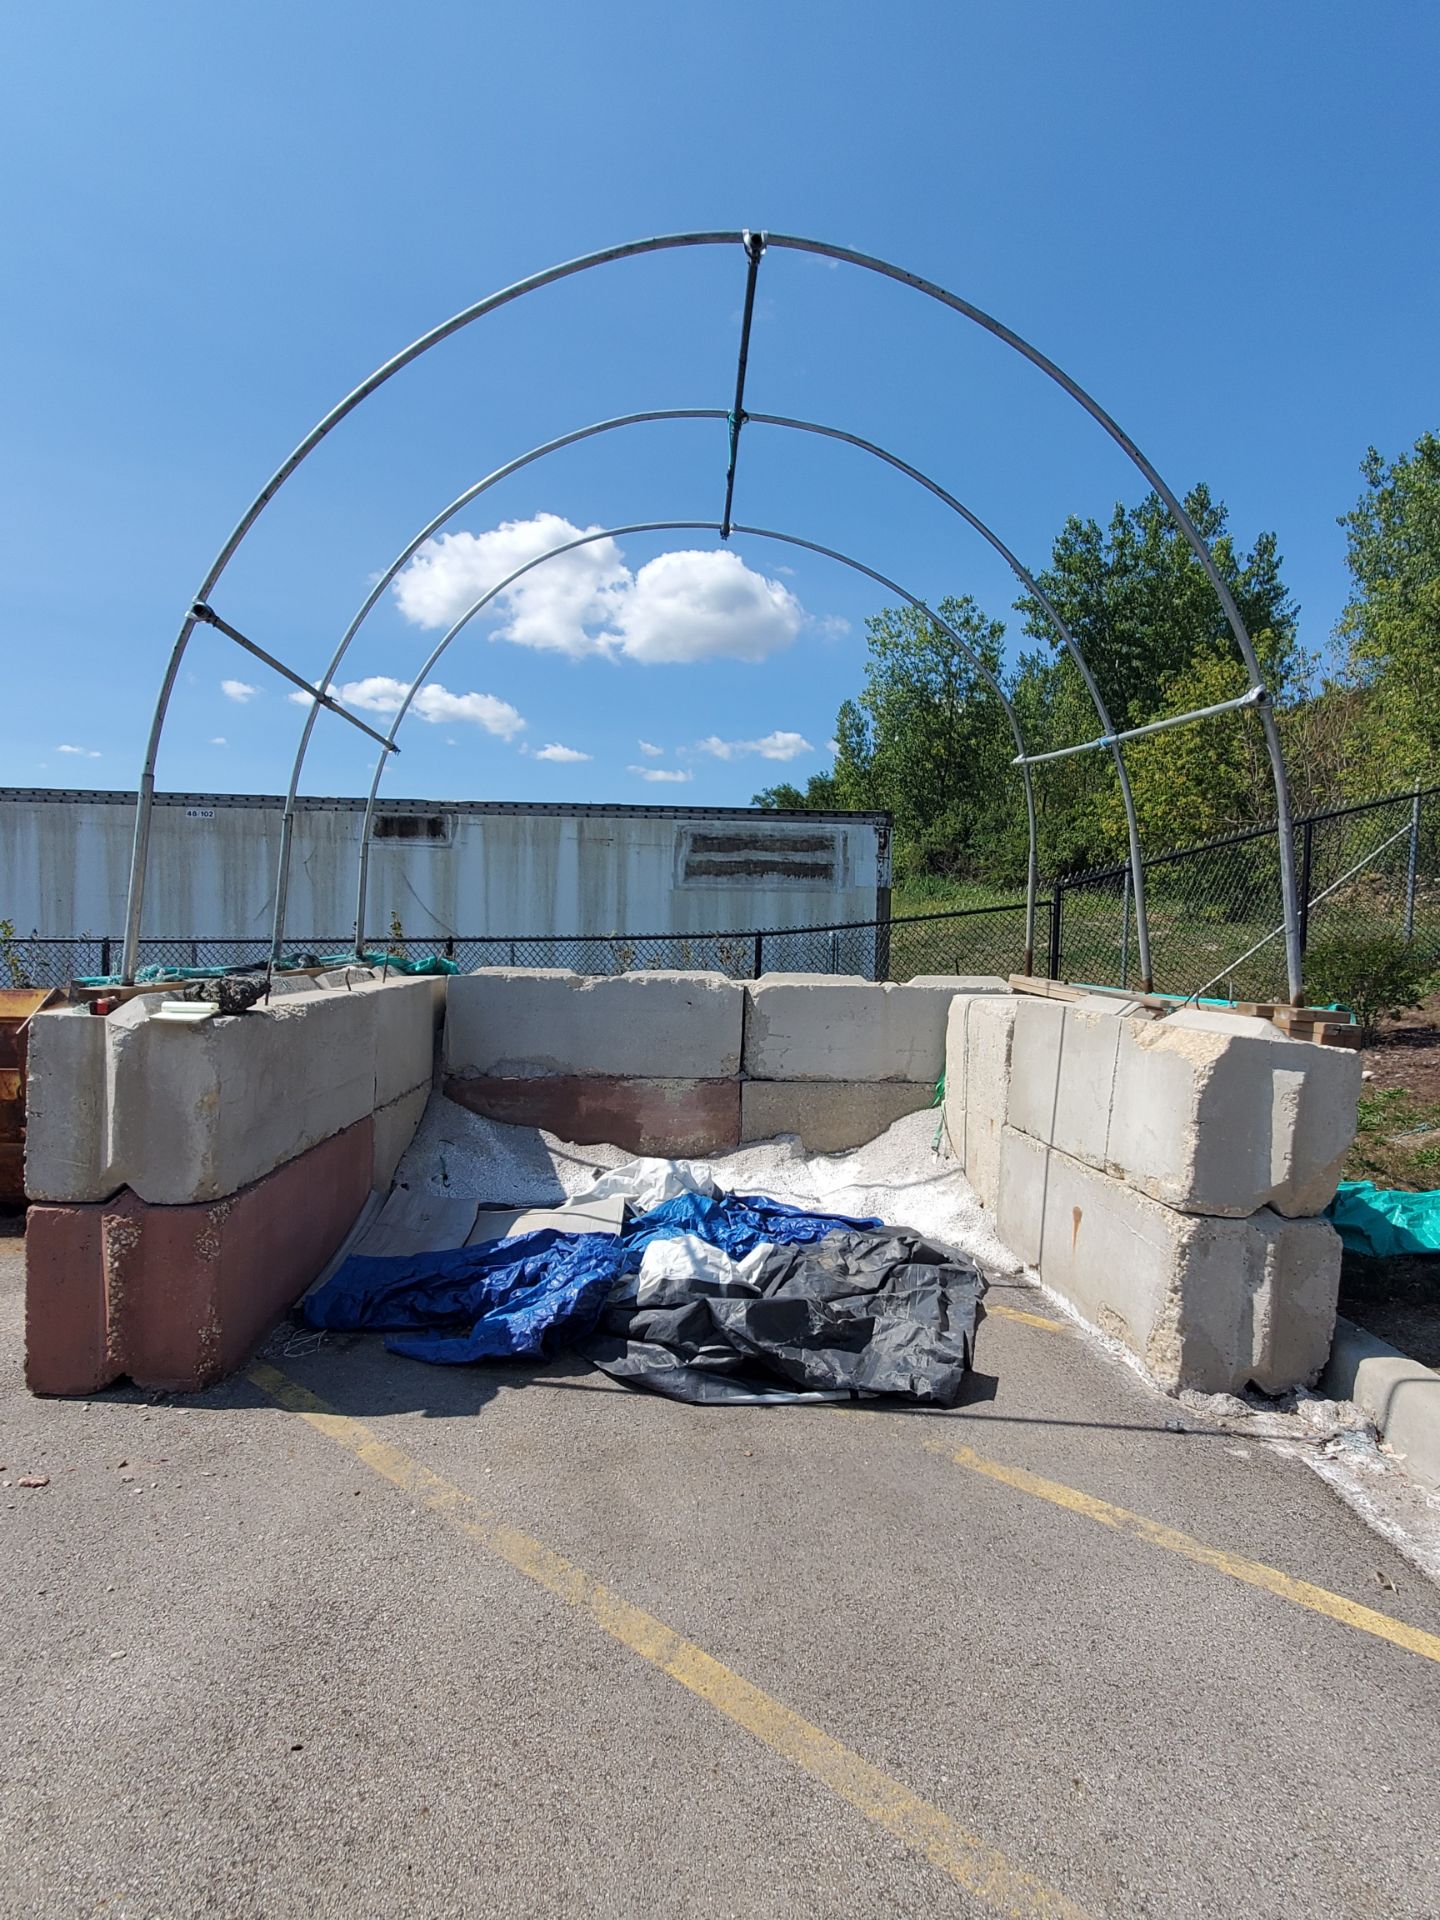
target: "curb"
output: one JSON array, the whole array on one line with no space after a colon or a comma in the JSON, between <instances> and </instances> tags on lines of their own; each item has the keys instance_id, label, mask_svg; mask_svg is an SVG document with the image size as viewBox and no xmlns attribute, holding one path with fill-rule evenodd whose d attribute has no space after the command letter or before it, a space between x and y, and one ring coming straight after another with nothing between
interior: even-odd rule
<instances>
[{"instance_id":1,"label":"curb","mask_svg":"<svg viewBox=\"0 0 1440 1920\"><path fill-rule=\"evenodd\" d=\"M1411 1475L1430 1489L1440 1491L1440 1375L1342 1317L1337 1317L1334 1342L1321 1389L1335 1399L1353 1401L1375 1424L1381 1436L1404 1463Z\"/></svg>"}]
</instances>

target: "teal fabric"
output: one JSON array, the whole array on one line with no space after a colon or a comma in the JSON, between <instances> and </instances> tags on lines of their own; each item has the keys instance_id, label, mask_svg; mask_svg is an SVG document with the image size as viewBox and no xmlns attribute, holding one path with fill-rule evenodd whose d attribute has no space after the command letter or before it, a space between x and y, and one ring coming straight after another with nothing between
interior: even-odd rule
<instances>
[{"instance_id":1,"label":"teal fabric","mask_svg":"<svg viewBox=\"0 0 1440 1920\"><path fill-rule=\"evenodd\" d=\"M1371 1181L1342 1181L1327 1212L1348 1251L1371 1257L1440 1253L1440 1191L1414 1192L1378 1189Z\"/></svg>"},{"instance_id":2,"label":"teal fabric","mask_svg":"<svg viewBox=\"0 0 1440 1920\"><path fill-rule=\"evenodd\" d=\"M436 953L419 960L376 951L361 955L362 963L400 974L432 976L458 974L461 970L456 962ZM136 969L136 982L147 983L173 980L178 982L219 978L235 972L258 972L259 968L241 969L221 967L164 967L152 964ZM360 964L353 952L317 957L310 955L289 956L277 962L275 971L280 972L315 966L333 969ZM122 985L122 975L82 977L74 983L85 988Z\"/></svg>"}]
</instances>

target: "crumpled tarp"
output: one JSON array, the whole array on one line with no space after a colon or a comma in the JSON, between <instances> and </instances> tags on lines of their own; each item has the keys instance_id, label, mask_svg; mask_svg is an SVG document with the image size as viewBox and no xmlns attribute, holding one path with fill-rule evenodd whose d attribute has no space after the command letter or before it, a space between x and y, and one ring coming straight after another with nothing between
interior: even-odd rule
<instances>
[{"instance_id":1,"label":"crumpled tarp","mask_svg":"<svg viewBox=\"0 0 1440 1920\"><path fill-rule=\"evenodd\" d=\"M395 1257L352 1256L303 1305L303 1316L311 1327L376 1329L391 1333L389 1350L438 1363L458 1363L494 1357L536 1356L590 1332L615 1281L639 1268L645 1247L653 1240L691 1233L737 1257L761 1244L815 1240L838 1228L873 1227L880 1223L809 1213L765 1198L683 1192L641 1215L620 1234L567 1235L551 1229L472 1247Z\"/></svg>"},{"instance_id":2,"label":"crumpled tarp","mask_svg":"<svg viewBox=\"0 0 1440 1920\"><path fill-rule=\"evenodd\" d=\"M449 1251L385 1258L350 1257L302 1306L311 1327L379 1329L395 1353L441 1364L540 1355L572 1346L617 1378L692 1402L845 1397L853 1392L895 1393L945 1406L955 1403L969 1363L983 1278L965 1257L873 1220L809 1212L760 1196L686 1191L648 1210L617 1235L541 1232ZM686 1240L710 1250L686 1257Z\"/></svg>"},{"instance_id":3,"label":"crumpled tarp","mask_svg":"<svg viewBox=\"0 0 1440 1920\"><path fill-rule=\"evenodd\" d=\"M975 1265L960 1254L906 1232L872 1223L871 1230L834 1231L806 1245L771 1245L758 1265L747 1259L729 1284L716 1285L713 1272L669 1274L646 1287L646 1275L613 1289L593 1335L578 1342L581 1353L614 1377L692 1403L849 1398L852 1394L891 1395L945 1407L957 1403L971 1362L977 1313L986 1285Z\"/></svg>"},{"instance_id":4,"label":"crumpled tarp","mask_svg":"<svg viewBox=\"0 0 1440 1920\"><path fill-rule=\"evenodd\" d=\"M1379 1189L1369 1180L1340 1182L1328 1214L1345 1247L1352 1252L1373 1258L1440 1253L1440 1191L1415 1192Z\"/></svg>"}]
</instances>

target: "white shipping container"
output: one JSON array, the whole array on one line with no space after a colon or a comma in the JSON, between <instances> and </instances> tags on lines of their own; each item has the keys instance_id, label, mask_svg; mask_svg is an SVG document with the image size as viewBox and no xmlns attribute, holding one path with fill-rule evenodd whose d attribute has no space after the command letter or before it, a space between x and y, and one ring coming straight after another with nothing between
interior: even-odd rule
<instances>
[{"instance_id":1,"label":"white shipping container","mask_svg":"<svg viewBox=\"0 0 1440 1920\"><path fill-rule=\"evenodd\" d=\"M780 813L749 809L386 800L377 812L370 864L367 933L373 940L399 929L408 941L558 935L684 934L866 922L889 916L890 818L882 813ZM0 788L0 915L20 937L118 939L123 930L134 819L133 793ZM269 935L283 801L271 796L169 794L156 795L142 933L146 939L257 940ZM348 941L352 934L363 799L310 797L298 801L287 914L287 942Z\"/></svg>"}]
</instances>

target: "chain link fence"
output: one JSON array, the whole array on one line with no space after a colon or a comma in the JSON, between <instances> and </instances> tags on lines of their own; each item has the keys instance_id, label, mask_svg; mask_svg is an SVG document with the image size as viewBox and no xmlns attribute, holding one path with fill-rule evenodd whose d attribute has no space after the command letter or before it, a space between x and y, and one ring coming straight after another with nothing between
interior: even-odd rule
<instances>
[{"instance_id":1,"label":"chain link fence","mask_svg":"<svg viewBox=\"0 0 1440 1920\"><path fill-rule=\"evenodd\" d=\"M904 981L925 973L1011 973L1024 965L1025 904L1012 903L896 919L801 928L640 935L386 938L367 943L367 950L419 960L437 952L466 972L481 967L559 968L596 977L649 969L708 970L743 980L767 972L815 972ZM118 968L122 944L117 937L31 938L0 937L0 986L60 986L71 980L108 976ZM152 938L140 941L140 965L185 968L260 968L269 960L268 939ZM328 938L304 937L287 942L287 957L305 960L349 952L351 935Z\"/></svg>"},{"instance_id":2,"label":"chain link fence","mask_svg":"<svg viewBox=\"0 0 1440 1920\"><path fill-rule=\"evenodd\" d=\"M1159 992L1192 993L1214 981L1216 992L1232 999L1266 1000L1286 998L1279 855L1274 827L1252 829L1187 849L1147 858L1144 867L1154 984ZM1440 787L1308 816L1294 825L1302 946L1386 933L1414 942L1422 967L1440 968ZM1119 866L1057 881L1051 911L1050 973L1056 978L1110 986L1139 985L1140 971L1129 869Z\"/></svg>"}]
</instances>

